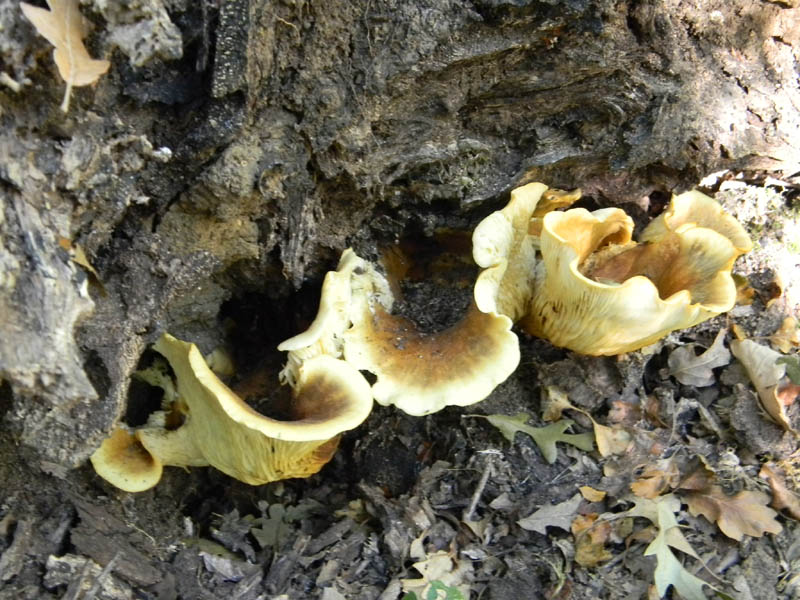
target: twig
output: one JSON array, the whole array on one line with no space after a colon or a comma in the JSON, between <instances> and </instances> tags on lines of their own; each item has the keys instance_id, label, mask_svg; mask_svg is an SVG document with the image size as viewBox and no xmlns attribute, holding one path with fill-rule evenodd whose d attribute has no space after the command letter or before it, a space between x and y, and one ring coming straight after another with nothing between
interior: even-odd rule
<instances>
[{"instance_id":1,"label":"twig","mask_svg":"<svg viewBox=\"0 0 800 600\"><path fill-rule=\"evenodd\" d=\"M489 479L493 471L493 459L492 455L487 455L485 468L483 472L476 488L471 498L470 504L463 514L462 520L465 522L472 522L474 513Z\"/></svg>"}]
</instances>

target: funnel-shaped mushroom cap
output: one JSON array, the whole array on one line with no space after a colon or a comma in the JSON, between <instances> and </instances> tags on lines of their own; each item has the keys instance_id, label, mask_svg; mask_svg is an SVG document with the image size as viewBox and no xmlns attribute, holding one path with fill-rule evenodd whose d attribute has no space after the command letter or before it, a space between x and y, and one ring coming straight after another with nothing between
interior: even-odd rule
<instances>
[{"instance_id":1,"label":"funnel-shaped mushroom cap","mask_svg":"<svg viewBox=\"0 0 800 600\"><path fill-rule=\"evenodd\" d=\"M735 300L735 288L729 271L739 251L727 237L710 228L700 227L690 218L673 230L665 227L660 235L652 234L650 244L637 245L631 244L632 221L620 209L604 209L590 213L582 209L574 209L561 213L550 213L544 217L541 241L542 263L538 269L531 310L520 323L527 331L578 352L595 355L611 355L634 350L654 342L673 330L689 327L731 308ZM701 209L709 207L702 201Z\"/></svg>"},{"instance_id":2,"label":"funnel-shaped mushroom cap","mask_svg":"<svg viewBox=\"0 0 800 600\"><path fill-rule=\"evenodd\" d=\"M92 455L90 459L95 470L98 474L116 487L129 492L137 492L151 488L160 480L163 469L162 463L154 458L141 443L134 434L118 426L112 433Z\"/></svg>"},{"instance_id":3,"label":"funnel-shaped mushroom cap","mask_svg":"<svg viewBox=\"0 0 800 600\"><path fill-rule=\"evenodd\" d=\"M376 401L383 405L393 404L409 414L418 416L433 413L449 405L465 406L482 400L514 371L519 361L518 339L511 329L512 323L507 316L481 312L473 305L462 320L450 328L440 332L429 334L419 332L412 322L402 317L389 314L379 306L373 311L366 310L363 318L345 333L345 359L357 368L370 371L378 377L371 391Z\"/></svg>"},{"instance_id":4,"label":"funnel-shaped mushroom cap","mask_svg":"<svg viewBox=\"0 0 800 600\"><path fill-rule=\"evenodd\" d=\"M721 205L713 199L697 191L693 190L673 197L668 208L650 223L643 232L641 238L641 242L652 242L664 238L670 232L675 232L681 227L689 224L713 230L729 240L737 252L737 256L749 252L753 246L752 242L741 224L734 218L725 212Z\"/></svg>"},{"instance_id":5,"label":"funnel-shaped mushroom cap","mask_svg":"<svg viewBox=\"0 0 800 600\"><path fill-rule=\"evenodd\" d=\"M360 424L369 414L372 404L370 387L361 374L343 361L322 355L305 361L300 368L292 407L296 420L283 421L263 416L254 410L219 380L207 365L196 346L164 334L153 347L166 357L176 375L178 392L185 417L184 423L175 431L149 425L135 432L142 446L156 462L165 465L210 465L244 482L256 485L287 478L308 476L316 472L329 460L336 448L339 434Z\"/></svg>"},{"instance_id":6,"label":"funnel-shaped mushroom cap","mask_svg":"<svg viewBox=\"0 0 800 600\"><path fill-rule=\"evenodd\" d=\"M540 183L530 183L512 191L509 203L502 209L491 214L481 221L473 232L473 259L482 269L474 288L474 296L477 307L481 312L505 315L515 321L526 313L533 288L538 240L528 234L529 223L547 186Z\"/></svg>"}]
</instances>

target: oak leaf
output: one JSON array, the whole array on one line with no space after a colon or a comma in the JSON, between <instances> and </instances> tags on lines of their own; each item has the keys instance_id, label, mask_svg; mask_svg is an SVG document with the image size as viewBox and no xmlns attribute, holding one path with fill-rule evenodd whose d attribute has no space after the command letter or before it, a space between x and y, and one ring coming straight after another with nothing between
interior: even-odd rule
<instances>
[{"instance_id":1,"label":"oak leaf","mask_svg":"<svg viewBox=\"0 0 800 600\"><path fill-rule=\"evenodd\" d=\"M703 387L711 385L716 381L712 369L729 364L732 356L723 343L726 330L721 329L710 347L699 355L695 353L696 344L687 344L676 349L669 355L668 362L670 372L680 383L697 387Z\"/></svg>"},{"instance_id":2,"label":"oak leaf","mask_svg":"<svg viewBox=\"0 0 800 600\"><path fill-rule=\"evenodd\" d=\"M785 393L779 396L782 390L781 381L786 372L786 364L781 361L782 355L767 347L750 340L733 340L731 344L731 350L744 367L757 392L763 408L774 421L786 430L797 434L791 425L785 410L787 402Z\"/></svg>"},{"instance_id":3,"label":"oak leaf","mask_svg":"<svg viewBox=\"0 0 800 600\"><path fill-rule=\"evenodd\" d=\"M690 512L693 516L702 515L712 522L716 522L722 533L737 541L741 541L744 535L760 537L765 533L779 533L783 528L775 519L777 512L768 507L769 497L765 493L758 491L743 490L732 496L727 495L719 485L712 485L707 490L691 492L684 497Z\"/></svg>"},{"instance_id":4,"label":"oak leaf","mask_svg":"<svg viewBox=\"0 0 800 600\"><path fill-rule=\"evenodd\" d=\"M568 500L555 505L544 505L529 516L517 521L521 528L531 531L535 531L546 536L546 527L550 526L560 528L568 531L582 500L581 494L575 494L572 498Z\"/></svg>"},{"instance_id":5,"label":"oak leaf","mask_svg":"<svg viewBox=\"0 0 800 600\"><path fill-rule=\"evenodd\" d=\"M62 112L67 112L72 88L92 84L109 69L110 62L91 58L82 41L88 30L78 7L80 0L47 0L50 11L22 2L20 4L21 10L27 19L33 24L37 31L55 47L53 54L59 73L67 85L61 107Z\"/></svg>"},{"instance_id":6,"label":"oak leaf","mask_svg":"<svg viewBox=\"0 0 800 600\"><path fill-rule=\"evenodd\" d=\"M532 437L548 463L552 464L556 461L557 455L556 442L563 442L577 447L582 450L590 452L593 448L592 435L587 433L575 434L564 433L574 422L569 419L564 419L544 427L533 427L526 424L530 416L525 413L520 413L513 417L500 414L496 414L485 417L493 425L512 443L517 432L522 432Z\"/></svg>"},{"instance_id":7,"label":"oak leaf","mask_svg":"<svg viewBox=\"0 0 800 600\"><path fill-rule=\"evenodd\" d=\"M654 499L636 498L634 507L626 512L630 516L638 516L647 518L657 527L658 533L645 550L644 556L656 556L656 568L654 574L654 580L659 596L664 597L671 586L686 600L706 600L703 586L713 587L684 568L672 550L677 549L694 558L699 558L681 531L676 515L680 511L681 501L673 494L667 494Z\"/></svg>"}]
</instances>

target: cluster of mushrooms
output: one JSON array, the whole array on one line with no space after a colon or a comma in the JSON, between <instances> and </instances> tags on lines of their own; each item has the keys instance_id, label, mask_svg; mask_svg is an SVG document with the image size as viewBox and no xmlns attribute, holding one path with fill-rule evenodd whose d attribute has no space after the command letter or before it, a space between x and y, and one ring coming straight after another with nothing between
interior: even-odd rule
<instances>
[{"instance_id":1,"label":"cluster of mushrooms","mask_svg":"<svg viewBox=\"0 0 800 600\"><path fill-rule=\"evenodd\" d=\"M393 293L377 267L345 249L336 270L325 275L317 317L306 331L281 343L277 348L289 354L279 379L293 389L293 420L271 419L253 410L215 375L195 345L164 334L153 347L171 364L176 384L164 376L165 410L152 414L146 425L133 430L120 424L90 459L97 473L120 490L143 491L158 483L164 466L212 466L250 485L315 474L334 455L341 433L356 427L368 417L374 400L420 417L451 405L466 406L484 399L515 370L520 360L519 343L513 326L573 351L590 355L615 355L648 346L671 331L689 327L732 308L737 294L731 271L735 259L753 246L742 226L710 198L694 190L674 197L666 211L645 227L639 242L632 241L633 220L619 208L555 210L570 206L581 194L551 190L539 182L513 189L508 205L484 219L473 232L473 258L481 269L474 286L472 304L457 324L436 334L421 334L409 319L392 314ZM360 371L369 371L377 379L371 387Z\"/></svg>"}]
</instances>

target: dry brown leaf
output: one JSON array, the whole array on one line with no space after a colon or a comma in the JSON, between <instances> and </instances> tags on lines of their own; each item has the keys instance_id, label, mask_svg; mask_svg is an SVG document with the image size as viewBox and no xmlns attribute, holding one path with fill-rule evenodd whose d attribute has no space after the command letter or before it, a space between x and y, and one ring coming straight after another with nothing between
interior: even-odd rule
<instances>
[{"instance_id":1,"label":"dry brown leaf","mask_svg":"<svg viewBox=\"0 0 800 600\"><path fill-rule=\"evenodd\" d=\"M579 487L579 490L584 499L590 502L599 502L603 500L606 496L607 492L593 488L590 486L587 485Z\"/></svg>"},{"instance_id":2,"label":"dry brown leaf","mask_svg":"<svg viewBox=\"0 0 800 600\"><path fill-rule=\"evenodd\" d=\"M612 530L611 524L607 521L603 520L598 521L598 514L594 513L586 515L577 515L572 523L571 529L575 539L575 562L584 567L593 567L613 557L605 545L609 540Z\"/></svg>"},{"instance_id":3,"label":"dry brown leaf","mask_svg":"<svg viewBox=\"0 0 800 600\"><path fill-rule=\"evenodd\" d=\"M677 486L680 489L693 491L706 490L713 484L716 479L715 474L705 466L701 464Z\"/></svg>"},{"instance_id":4,"label":"dry brown leaf","mask_svg":"<svg viewBox=\"0 0 800 600\"><path fill-rule=\"evenodd\" d=\"M561 419L563 410L574 408L570 402L566 393L561 389L555 386L546 386L543 391L542 396L542 420L546 422L553 422Z\"/></svg>"},{"instance_id":5,"label":"dry brown leaf","mask_svg":"<svg viewBox=\"0 0 800 600\"><path fill-rule=\"evenodd\" d=\"M759 473L759 477L767 480L771 488L773 495L771 506L778 510L785 510L788 515L797 520L800 520L800 497L788 488L785 482L785 477L781 469L773 463L765 463L762 467Z\"/></svg>"},{"instance_id":6,"label":"dry brown leaf","mask_svg":"<svg viewBox=\"0 0 800 600\"><path fill-rule=\"evenodd\" d=\"M104 60L97 60L90 57L82 41L87 32L85 23L79 9L79 0L47 0L50 11L23 2L19 3L24 15L34 26L40 34L44 37L55 47L53 54L59 73L67 84L61 107L62 112L67 112L72 88L91 84L97 81L100 76L107 72L111 62Z\"/></svg>"},{"instance_id":7,"label":"dry brown leaf","mask_svg":"<svg viewBox=\"0 0 800 600\"><path fill-rule=\"evenodd\" d=\"M711 386L716 380L712 369L729 364L731 357L730 353L723 342L727 330L721 329L712 344L698 356L695 351L697 344L688 344L677 348L668 356L668 362L670 375L675 377L681 384L699 387Z\"/></svg>"},{"instance_id":8,"label":"dry brown leaf","mask_svg":"<svg viewBox=\"0 0 800 600\"><path fill-rule=\"evenodd\" d=\"M790 316L784 319L779 329L772 334L769 339L772 346L783 353L789 353L792 349L800 346L800 332L796 319Z\"/></svg>"},{"instance_id":9,"label":"dry brown leaf","mask_svg":"<svg viewBox=\"0 0 800 600\"><path fill-rule=\"evenodd\" d=\"M731 324L731 330L736 340L742 341L749 337L743 327L736 323Z\"/></svg>"},{"instance_id":10,"label":"dry brown leaf","mask_svg":"<svg viewBox=\"0 0 800 600\"><path fill-rule=\"evenodd\" d=\"M651 499L655 498L663 493L676 486L680 475L677 467L671 459L665 459L645 466L642 473L637 480L631 483L630 487L634 494L640 497Z\"/></svg>"},{"instance_id":11,"label":"dry brown leaf","mask_svg":"<svg viewBox=\"0 0 800 600\"><path fill-rule=\"evenodd\" d=\"M768 507L769 497L764 492L744 490L732 496L727 496L721 487L717 485L712 485L707 490L692 492L683 497L693 516L702 515L712 522L716 522L722 533L737 541L741 541L744 535L760 537L765 533L779 534L782 528L775 518L777 514L774 510Z\"/></svg>"},{"instance_id":12,"label":"dry brown leaf","mask_svg":"<svg viewBox=\"0 0 800 600\"><path fill-rule=\"evenodd\" d=\"M733 340L731 344L731 350L744 367L757 392L763 408L774 421L786 430L797 434L791 425L785 410L786 393L781 397L778 392L787 389L780 384L786 370L786 364L776 363L783 355L765 346L756 343L751 340Z\"/></svg>"}]
</instances>

